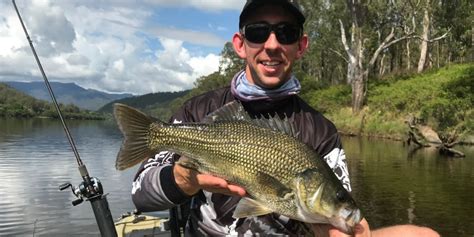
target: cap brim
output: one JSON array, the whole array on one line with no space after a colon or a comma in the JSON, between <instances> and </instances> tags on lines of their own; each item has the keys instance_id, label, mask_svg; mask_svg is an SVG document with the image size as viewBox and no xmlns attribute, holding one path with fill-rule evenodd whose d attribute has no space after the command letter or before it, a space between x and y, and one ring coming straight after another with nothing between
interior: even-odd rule
<instances>
[{"instance_id":1,"label":"cap brim","mask_svg":"<svg viewBox=\"0 0 474 237\"><path fill-rule=\"evenodd\" d=\"M303 25L305 21L305 18L301 11L294 5L287 0L260 0L256 1L248 1L244 7L240 15L239 22L239 28L242 28L245 21L249 14L254 10L258 8L268 4L275 5L279 5L288 10L294 15L296 19L298 24Z\"/></svg>"}]
</instances>

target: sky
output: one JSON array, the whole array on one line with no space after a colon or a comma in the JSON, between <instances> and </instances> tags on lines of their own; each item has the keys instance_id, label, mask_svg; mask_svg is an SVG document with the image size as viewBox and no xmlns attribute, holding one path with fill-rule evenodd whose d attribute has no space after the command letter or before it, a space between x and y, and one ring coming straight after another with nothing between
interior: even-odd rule
<instances>
[{"instance_id":1,"label":"sky","mask_svg":"<svg viewBox=\"0 0 474 237\"><path fill-rule=\"evenodd\" d=\"M245 0L82 0L78 1L66 0L15 0L21 15L47 76L49 80L68 83L73 82L85 88L98 90L111 93L132 93L138 95L166 91L178 91L192 88L196 79L214 72L218 70L220 53L226 41L230 41L238 26L238 17ZM12 3L10 0L0 0L0 81L42 81L43 79Z\"/></svg>"}]
</instances>

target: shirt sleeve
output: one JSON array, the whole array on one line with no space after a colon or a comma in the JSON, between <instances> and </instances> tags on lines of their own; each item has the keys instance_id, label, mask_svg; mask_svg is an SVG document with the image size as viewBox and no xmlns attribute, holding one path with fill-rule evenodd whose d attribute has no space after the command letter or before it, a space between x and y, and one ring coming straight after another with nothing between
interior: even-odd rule
<instances>
[{"instance_id":1,"label":"shirt sleeve","mask_svg":"<svg viewBox=\"0 0 474 237\"><path fill-rule=\"evenodd\" d=\"M325 156L324 155L324 159L328 164L331 169L332 169L336 176L341 182L343 186L347 191L351 192L351 186L349 176L348 168L346 160L345 151L341 148L334 148L330 153Z\"/></svg>"},{"instance_id":2,"label":"shirt sleeve","mask_svg":"<svg viewBox=\"0 0 474 237\"><path fill-rule=\"evenodd\" d=\"M347 191L351 192L351 187L348 168L344 149L342 147L339 134L335 133L331 138L322 144L327 147L324 149L328 152L322 157L333 171L338 179L340 180L343 186Z\"/></svg>"},{"instance_id":3,"label":"shirt sleeve","mask_svg":"<svg viewBox=\"0 0 474 237\"><path fill-rule=\"evenodd\" d=\"M185 194L177 185L174 178L173 169L173 164L179 157L178 155L167 151L163 151L144 161L138 170L132 185L132 200L138 211L142 211L146 212L153 211L159 211L169 209L190 199L191 197ZM179 123L188 121L187 112L183 106L170 120L172 123Z\"/></svg>"}]
</instances>

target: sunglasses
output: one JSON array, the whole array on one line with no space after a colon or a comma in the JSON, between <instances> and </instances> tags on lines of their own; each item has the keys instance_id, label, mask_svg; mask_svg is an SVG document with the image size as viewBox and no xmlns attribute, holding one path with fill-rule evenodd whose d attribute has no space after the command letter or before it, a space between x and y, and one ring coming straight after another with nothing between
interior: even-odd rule
<instances>
[{"instance_id":1,"label":"sunglasses","mask_svg":"<svg viewBox=\"0 0 474 237\"><path fill-rule=\"evenodd\" d=\"M298 41L302 34L302 28L295 24L283 22L276 24L271 24L264 22L260 22L258 23L253 23L245 25L241 30L241 34L250 42L259 44L266 42L272 32L274 32L279 43L282 44L292 44Z\"/></svg>"}]
</instances>

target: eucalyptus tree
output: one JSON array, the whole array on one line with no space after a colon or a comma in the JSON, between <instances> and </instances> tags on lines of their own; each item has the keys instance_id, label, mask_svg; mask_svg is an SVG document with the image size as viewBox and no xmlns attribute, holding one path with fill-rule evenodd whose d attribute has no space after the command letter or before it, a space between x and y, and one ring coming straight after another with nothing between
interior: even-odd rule
<instances>
[{"instance_id":1,"label":"eucalyptus tree","mask_svg":"<svg viewBox=\"0 0 474 237\"><path fill-rule=\"evenodd\" d=\"M342 61L339 50L340 47L337 22L333 21L336 19L347 17L344 12L345 8L344 2L340 0L333 1L331 0L306 0L308 1L300 1L304 8L305 14L307 19L305 25L305 30L307 33L310 41L310 45L302 60L300 60L298 65L294 70L301 75L299 77L302 81L304 91L316 88L324 87L337 84L345 83L346 61Z\"/></svg>"},{"instance_id":2,"label":"eucalyptus tree","mask_svg":"<svg viewBox=\"0 0 474 237\"><path fill-rule=\"evenodd\" d=\"M245 68L245 60L241 59L235 52L233 48L233 44L230 42L226 42L220 54L221 58L219 64L219 74L226 76L232 77L233 75L244 68Z\"/></svg>"},{"instance_id":3,"label":"eucalyptus tree","mask_svg":"<svg viewBox=\"0 0 474 237\"><path fill-rule=\"evenodd\" d=\"M340 27L341 41L348 59L347 81L351 84L352 90L352 107L353 113L358 113L362 108L366 98L367 88L367 82L369 77L369 73L374 66L380 54L394 44L411 37L411 34L406 34L398 23L400 20L393 1L382 1L346 0L347 9L351 17L349 22L345 24L342 20L339 20ZM349 38L346 32L346 28L348 24L350 31ZM372 11L370 9L377 9Z\"/></svg>"},{"instance_id":4,"label":"eucalyptus tree","mask_svg":"<svg viewBox=\"0 0 474 237\"><path fill-rule=\"evenodd\" d=\"M438 67L454 62L470 62L474 61L474 2L471 0L434 0L432 17L433 21L432 30L435 38L439 37L436 34L440 35L449 30L449 34L441 40L437 41L435 45L432 48L433 54L436 58L435 62Z\"/></svg>"}]
</instances>

